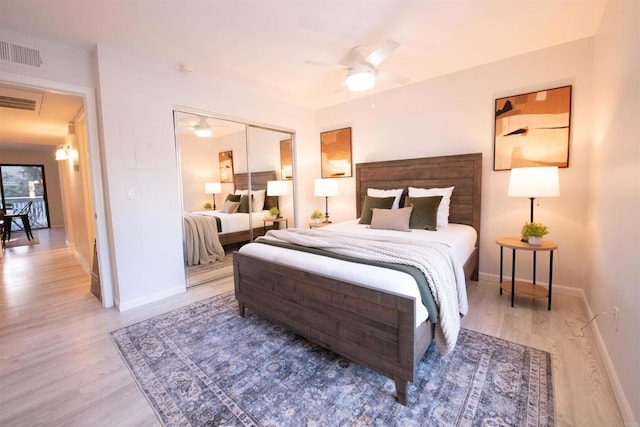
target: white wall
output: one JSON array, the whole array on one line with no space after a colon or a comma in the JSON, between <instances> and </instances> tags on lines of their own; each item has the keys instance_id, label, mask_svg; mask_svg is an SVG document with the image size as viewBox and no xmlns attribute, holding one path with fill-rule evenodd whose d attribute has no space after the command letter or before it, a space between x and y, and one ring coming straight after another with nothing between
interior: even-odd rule
<instances>
[{"instance_id":1,"label":"white wall","mask_svg":"<svg viewBox=\"0 0 640 427\"><path fill-rule=\"evenodd\" d=\"M93 56L88 52L57 43L4 29L0 28L0 35L3 40L20 45L39 50L43 61L42 69L37 68L0 62L0 81L3 72L14 73L40 79L44 78L55 81L79 86L95 88L95 76L93 64Z\"/></svg>"},{"instance_id":2,"label":"white wall","mask_svg":"<svg viewBox=\"0 0 640 427\"><path fill-rule=\"evenodd\" d=\"M185 287L182 250L182 226L177 163L174 136L172 111L182 106L199 110L214 115L221 115L298 130L308 140L313 133L311 112L295 106L263 98L225 82L220 82L197 72L189 74L178 72L177 65L156 62L100 45L97 54L103 131L105 172L108 177L109 212L113 231L114 274L118 289L117 302L122 310L184 291ZM135 199L126 198L126 189L134 189Z\"/></svg>"},{"instance_id":3,"label":"white wall","mask_svg":"<svg viewBox=\"0 0 640 427\"><path fill-rule=\"evenodd\" d=\"M494 239L503 236L517 236L523 223L529 219L529 199L507 197L509 171L493 171L493 140L494 102L496 98L566 85L573 85L571 141L569 167L560 170L561 197L553 199L541 199L535 210L535 220L550 226L550 238L559 244L554 271L554 283L586 289L587 270L585 244L588 157L591 135L592 39L585 39L478 67L321 110L316 112L316 136L312 143L299 146L299 158L313 158L314 177L320 177L319 132L351 125L354 164L360 162L483 152L482 213L480 271L484 277L496 281L499 268L499 251ZM340 196L329 199L329 212L335 220L355 218L354 178L340 179ZM323 211L324 199L305 197L301 214L308 215L315 206ZM525 278L531 278L531 260L520 257L516 275ZM539 256L538 277L543 282L548 280L548 256ZM313 185L305 180L301 185L309 187Z\"/></svg>"},{"instance_id":4,"label":"white wall","mask_svg":"<svg viewBox=\"0 0 640 427\"><path fill-rule=\"evenodd\" d=\"M622 413L629 426L634 420L640 420L640 311L637 306L640 299L640 85L640 2L609 2L595 39L593 144L591 150L588 210L588 255L589 275L588 286L589 302L594 312L611 312L616 305L620 310L619 329L615 331L612 315L598 317L597 325L608 352L609 360L629 402L620 401ZM621 396L614 381L614 390Z\"/></svg>"},{"instance_id":5,"label":"white wall","mask_svg":"<svg viewBox=\"0 0 640 427\"><path fill-rule=\"evenodd\" d=\"M202 210L205 203L213 203L212 195L204 194L205 182L220 182L219 153L223 151L233 151L234 173L246 171L246 137L244 131L217 138L202 139L190 134L181 134L179 138L182 187L183 195L183 206L185 211L195 211ZM227 194L232 193L234 189L233 184L222 183L222 194L216 195L216 208L221 207Z\"/></svg>"}]
</instances>

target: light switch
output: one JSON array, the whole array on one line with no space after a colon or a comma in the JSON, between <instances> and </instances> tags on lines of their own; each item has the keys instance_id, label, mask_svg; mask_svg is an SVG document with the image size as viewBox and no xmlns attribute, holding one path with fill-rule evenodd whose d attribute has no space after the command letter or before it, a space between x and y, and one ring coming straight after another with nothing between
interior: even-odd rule
<instances>
[{"instance_id":1,"label":"light switch","mask_svg":"<svg viewBox=\"0 0 640 427\"><path fill-rule=\"evenodd\" d=\"M135 199L136 196L135 191L135 187L131 186L127 186L126 189L126 198L129 199Z\"/></svg>"}]
</instances>

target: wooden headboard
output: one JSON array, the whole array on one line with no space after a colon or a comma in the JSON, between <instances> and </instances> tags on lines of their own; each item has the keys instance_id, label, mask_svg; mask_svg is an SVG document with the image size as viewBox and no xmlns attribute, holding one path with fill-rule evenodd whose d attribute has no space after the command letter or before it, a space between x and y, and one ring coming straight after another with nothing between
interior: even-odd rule
<instances>
[{"instance_id":1,"label":"wooden headboard","mask_svg":"<svg viewBox=\"0 0 640 427\"><path fill-rule=\"evenodd\" d=\"M251 172L251 182L252 190L266 190L268 181L277 180L275 171L263 171L259 172ZM245 190L249 188L248 179L248 173L239 173L234 175L234 183L236 189ZM267 210L277 205L277 201L275 196L267 196L265 199L264 209Z\"/></svg>"},{"instance_id":2,"label":"wooden headboard","mask_svg":"<svg viewBox=\"0 0 640 427\"><path fill-rule=\"evenodd\" d=\"M451 197L449 222L465 224L475 227L478 235L478 248L480 243L481 202L482 153L401 160L364 163L356 164L356 202L357 216L360 216L368 188L387 189L404 188L400 206L404 206L404 198L407 194L409 186L421 188L443 187L456 186Z\"/></svg>"}]
</instances>

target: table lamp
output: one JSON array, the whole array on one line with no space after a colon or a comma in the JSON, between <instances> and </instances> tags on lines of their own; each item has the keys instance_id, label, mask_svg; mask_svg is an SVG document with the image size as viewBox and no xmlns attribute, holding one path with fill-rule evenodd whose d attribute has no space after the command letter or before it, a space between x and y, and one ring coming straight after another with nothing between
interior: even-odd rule
<instances>
[{"instance_id":1,"label":"table lamp","mask_svg":"<svg viewBox=\"0 0 640 427\"><path fill-rule=\"evenodd\" d=\"M315 179L314 194L317 197L325 197L325 219L324 223L330 223L329 219L328 208L328 197L338 196L338 183L337 179Z\"/></svg>"},{"instance_id":2,"label":"table lamp","mask_svg":"<svg viewBox=\"0 0 640 427\"><path fill-rule=\"evenodd\" d=\"M221 183L219 182L209 182L205 183L205 193L208 194L212 194L213 196L213 209L216 210L216 204L215 195L221 193L222 191Z\"/></svg>"},{"instance_id":3,"label":"table lamp","mask_svg":"<svg viewBox=\"0 0 640 427\"><path fill-rule=\"evenodd\" d=\"M544 197L557 197L560 195L559 188L559 180L558 167L554 166L545 166L543 167L534 167L512 168L510 172L510 176L508 190L508 196L515 197L528 197L530 200L530 222L534 222L534 202L535 198Z\"/></svg>"},{"instance_id":4,"label":"table lamp","mask_svg":"<svg viewBox=\"0 0 640 427\"><path fill-rule=\"evenodd\" d=\"M267 196L275 196L276 202L276 206L279 211L279 196L285 196L288 194L287 181L280 181L277 180L273 181L267 181Z\"/></svg>"}]
</instances>

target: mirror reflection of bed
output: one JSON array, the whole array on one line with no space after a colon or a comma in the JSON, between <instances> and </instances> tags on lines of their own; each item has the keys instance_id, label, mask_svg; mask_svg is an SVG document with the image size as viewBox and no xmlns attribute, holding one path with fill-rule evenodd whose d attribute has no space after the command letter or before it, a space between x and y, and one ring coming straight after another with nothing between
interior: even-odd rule
<instances>
[{"instance_id":1,"label":"mirror reflection of bed","mask_svg":"<svg viewBox=\"0 0 640 427\"><path fill-rule=\"evenodd\" d=\"M271 228L272 224L265 225L263 221L269 209L277 204L284 215L294 218L293 181L286 181L290 188L286 195L277 197L266 195L268 182L281 180L280 140L292 138L292 134L269 129L258 128L242 123L176 111L174 120L176 128L176 147L178 151L183 207L183 249L187 287L203 284L233 274L231 253Z\"/></svg>"}]
</instances>

